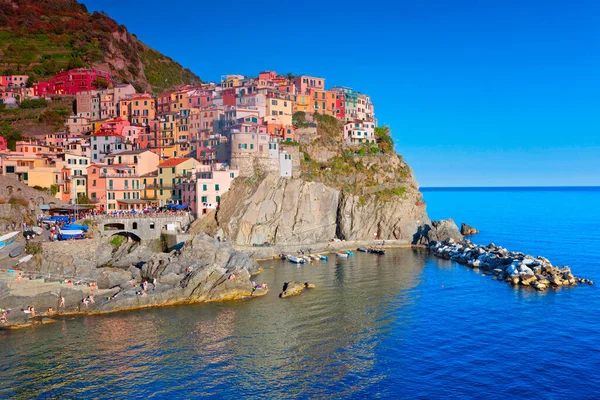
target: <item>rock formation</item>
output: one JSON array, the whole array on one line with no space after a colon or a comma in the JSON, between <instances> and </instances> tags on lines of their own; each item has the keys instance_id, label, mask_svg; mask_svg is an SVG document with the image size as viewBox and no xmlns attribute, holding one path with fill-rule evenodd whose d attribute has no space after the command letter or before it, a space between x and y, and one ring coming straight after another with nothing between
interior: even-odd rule
<instances>
[{"instance_id":1,"label":"rock formation","mask_svg":"<svg viewBox=\"0 0 600 400\"><path fill-rule=\"evenodd\" d=\"M251 274L257 272L257 265L248 255L235 251L229 242L222 242L200 233L179 250L168 253L156 253L134 242L127 242L116 248L110 245L108 239L100 239L80 241L75 245L71 242L43 243L42 251L25 271L25 276L31 278L18 283L15 279L0 281L0 285L3 295L0 306L14 310L9 316L9 323L0 325L4 327L30 323L32 316L21 311L32 305L38 312L38 318L50 316L47 312L49 307L61 313L99 313L179 303L222 301L267 294L267 289L254 287L250 281ZM90 289L89 282L97 282L97 290ZM90 295L94 296L94 302L82 302ZM64 307L58 307L61 296L65 301ZM147 282L145 291L142 282Z\"/></svg>"},{"instance_id":2,"label":"rock formation","mask_svg":"<svg viewBox=\"0 0 600 400\"><path fill-rule=\"evenodd\" d=\"M279 295L280 298L285 298L298 295L302 293L304 289L311 289L316 287L315 285L307 282L301 283L296 281L284 282L282 291Z\"/></svg>"},{"instance_id":3,"label":"rock formation","mask_svg":"<svg viewBox=\"0 0 600 400\"><path fill-rule=\"evenodd\" d=\"M437 257L448 259L477 270L481 270L513 285L532 287L541 291L551 288L557 288L563 286L574 286L580 283L593 284L593 282L587 279L575 277L568 266L562 267L553 266L547 258L541 256L535 257L518 252L512 252L493 243L487 246L477 245L467 240L459 241L450 239L442 241L430 241L429 246L430 251Z\"/></svg>"},{"instance_id":4,"label":"rock formation","mask_svg":"<svg viewBox=\"0 0 600 400\"><path fill-rule=\"evenodd\" d=\"M480 232L475 228L465 223L462 223L461 226L460 233L465 236L470 235L474 235Z\"/></svg>"}]
</instances>

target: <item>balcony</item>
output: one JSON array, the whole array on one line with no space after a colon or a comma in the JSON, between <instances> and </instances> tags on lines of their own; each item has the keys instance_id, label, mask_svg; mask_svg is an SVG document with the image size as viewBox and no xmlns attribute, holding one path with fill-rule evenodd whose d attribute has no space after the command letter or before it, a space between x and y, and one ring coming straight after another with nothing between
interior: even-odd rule
<instances>
[{"instance_id":1,"label":"balcony","mask_svg":"<svg viewBox=\"0 0 600 400\"><path fill-rule=\"evenodd\" d=\"M139 178L139 175L137 174L132 174L118 173L114 174L104 173L100 173L100 177L111 178Z\"/></svg>"}]
</instances>

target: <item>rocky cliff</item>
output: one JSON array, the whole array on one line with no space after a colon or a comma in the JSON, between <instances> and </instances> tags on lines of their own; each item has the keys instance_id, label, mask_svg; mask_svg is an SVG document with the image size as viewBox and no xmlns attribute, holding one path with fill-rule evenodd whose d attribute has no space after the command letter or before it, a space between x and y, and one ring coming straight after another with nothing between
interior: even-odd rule
<instances>
[{"instance_id":1,"label":"rocky cliff","mask_svg":"<svg viewBox=\"0 0 600 400\"><path fill-rule=\"evenodd\" d=\"M379 145L349 147L342 144L342 126L335 118L317 117L314 130L306 129L296 144L303 159L298 171L294 171L294 178L281 178L271 173L256 171L254 176L238 178L228 193L222 197L220 207L214 215L208 216L214 223L203 223L211 233L224 235L238 246L275 245L308 245L327 242L335 238L348 241L367 240L394 240L411 245L420 226L430 224L418 185L409 166L390 147Z\"/></svg>"}]
</instances>

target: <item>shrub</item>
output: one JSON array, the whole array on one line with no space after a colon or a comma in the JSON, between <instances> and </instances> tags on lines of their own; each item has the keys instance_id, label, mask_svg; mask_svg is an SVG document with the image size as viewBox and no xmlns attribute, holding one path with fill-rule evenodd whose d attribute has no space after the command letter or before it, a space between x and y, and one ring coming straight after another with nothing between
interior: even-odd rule
<instances>
[{"instance_id":1,"label":"shrub","mask_svg":"<svg viewBox=\"0 0 600 400\"><path fill-rule=\"evenodd\" d=\"M14 207L22 206L23 207L28 207L29 205L29 201L23 198L17 197L11 197L8 202L10 204Z\"/></svg>"},{"instance_id":2,"label":"shrub","mask_svg":"<svg viewBox=\"0 0 600 400\"><path fill-rule=\"evenodd\" d=\"M125 236L117 235L111 239L111 245L115 247L119 247L120 246L127 241L127 238Z\"/></svg>"},{"instance_id":3,"label":"shrub","mask_svg":"<svg viewBox=\"0 0 600 400\"><path fill-rule=\"evenodd\" d=\"M44 108L48 106L47 102L44 98L40 98L38 99L29 99L23 100L20 104L20 108L25 109L31 109Z\"/></svg>"},{"instance_id":4,"label":"shrub","mask_svg":"<svg viewBox=\"0 0 600 400\"><path fill-rule=\"evenodd\" d=\"M25 251L29 254L34 254L32 255L38 254L40 253L42 249L41 244L40 242L28 242L25 247Z\"/></svg>"}]
</instances>

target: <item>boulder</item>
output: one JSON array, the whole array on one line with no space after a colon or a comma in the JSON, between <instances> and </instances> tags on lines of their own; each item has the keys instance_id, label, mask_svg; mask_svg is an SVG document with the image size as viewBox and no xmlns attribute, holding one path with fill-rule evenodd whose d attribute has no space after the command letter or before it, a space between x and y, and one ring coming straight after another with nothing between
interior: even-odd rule
<instances>
[{"instance_id":1,"label":"boulder","mask_svg":"<svg viewBox=\"0 0 600 400\"><path fill-rule=\"evenodd\" d=\"M295 281L292 281L284 283L282 291L279 295L280 298L284 298L293 296L301 294L304 289L309 288L315 288L315 285L307 282L302 283Z\"/></svg>"},{"instance_id":2,"label":"boulder","mask_svg":"<svg viewBox=\"0 0 600 400\"><path fill-rule=\"evenodd\" d=\"M99 268L99 275L97 281L99 289L108 289L113 288L117 286L127 286L132 278L132 274L128 271L120 269L114 268Z\"/></svg>"},{"instance_id":3,"label":"boulder","mask_svg":"<svg viewBox=\"0 0 600 400\"><path fill-rule=\"evenodd\" d=\"M445 241L450 244L463 240L463 236L461 235L457 226L452 219L445 219L447 220L433 221L429 224L425 224L419 227L413 238L413 245L429 246L432 243L440 241Z\"/></svg>"},{"instance_id":4,"label":"boulder","mask_svg":"<svg viewBox=\"0 0 600 400\"><path fill-rule=\"evenodd\" d=\"M479 231L465 223L463 223L461 224L460 233L465 236L469 235L473 235L479 233Z\"/></svg>"}]
</instances>

